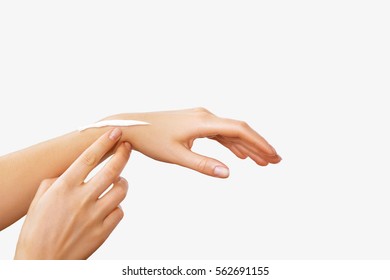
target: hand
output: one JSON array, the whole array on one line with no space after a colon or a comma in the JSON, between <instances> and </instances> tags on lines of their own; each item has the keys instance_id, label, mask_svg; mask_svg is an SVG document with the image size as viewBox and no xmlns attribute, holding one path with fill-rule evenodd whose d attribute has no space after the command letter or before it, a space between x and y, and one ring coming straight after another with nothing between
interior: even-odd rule
<instances>
[{"instance_id":1,"label":"hand","mask_svg":"<svg viewBox=\"0 0 390 280\"><path fill-rule=\"evenodd\" d=\"M229 170L226 165L215 159L197 154L191 151L192 146L195 139L207 137L220 143L231 150L236 156L242 159L249 157L259 165L265 166L269 163L277 163L282 159L270 144L247 124L245 122L221 118L214 115L205 109L200 108L186 110L146 113L124 114L111 116L105 119L130 119L148 122L152 125L142 126L135 126L127 128L123 128L123 139L130 142L133 148L149 157L164 162L177 164L211 176L225 178L229 176Z\"/></svg>"},{"instance_id":2,"label":"hand","mask_svg":"<svg viewBox=\"0 0 390 280\"><path fill-rule=\"evenodd\" d=\"M83 153L60 178L44 180L41 184L31 204L20 235L14 259L86 259L101 246L123 217L123 212L119 205L126 196L128 186L126 181L119 176L129 158L131 148L129 143L122 143L108 163L92 178L88 182L83 183L87 176L106 154L111 149L115 146L122 134L120 129L116 128L104 134ZM102 193L113 183L113 188L101 197Z\"/></svg>"}]
</instances>

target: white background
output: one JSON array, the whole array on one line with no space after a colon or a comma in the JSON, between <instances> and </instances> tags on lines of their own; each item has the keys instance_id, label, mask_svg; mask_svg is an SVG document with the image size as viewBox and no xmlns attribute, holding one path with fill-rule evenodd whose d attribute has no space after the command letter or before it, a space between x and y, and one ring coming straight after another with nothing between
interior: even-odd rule
<instances>
[{"instance_id":1,"label":"white background","mask_svg":"<svg viewBox=\"0 0 390 280\"><path fill-rule=\"evenodd\" d=\"M123 204L125 218L104 245L93 255L91 259L304 259L382 259L390 257L389 149L390 35L389 4L385 1L301 1L0 1L0 51L1 137L0 154L4 154L65 133L114 113L176 109L202 106L221 116L245 120L271 143L284 158L281 164L262 168L247 160L243 162L215 143L200 139L193 148L197 151L218 158L230 166L231 176L227 181L211 178L180 167L159 163L135 152L123 175L131 184L127 199ZM11 259L22 221L0 233L0 259Z\"/></svg>"}]
</instances>

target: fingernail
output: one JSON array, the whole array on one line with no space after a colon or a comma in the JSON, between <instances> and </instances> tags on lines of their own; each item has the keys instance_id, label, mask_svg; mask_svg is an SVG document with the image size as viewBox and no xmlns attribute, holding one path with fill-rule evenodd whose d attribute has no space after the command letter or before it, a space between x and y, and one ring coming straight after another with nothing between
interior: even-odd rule
<instances>
[{"instance_id":1,"label":"fingernail","mask_svg":"<svg viewBox=\"0 0 390 280\"><path fill-rule=\"evenodd\" d=\"M124 142L125 147L129 150L131 150L131 146L130 143L126 142Z\"/></svg>"},{"instance_id":2,"label":"fingernail","mask_svg":"<svg viewBox=\"0 0 390 280\"><path fill-rule=\"evenodd\" d=\"M223 166L216 166L214 169L214 175L221 178L227 178L229 175L230 174L229 169Z\"/></svg>"},{"instance_id":3,"label":"fingernail","mask_svg":"<svg viewBox=\"0 0 390 280\"><path fill-rule=\"evenodd\" d=\"M109 136L110 139L114 141L118 140L120 137L122 132L121 129L117 128L113 129Z\"/></svg>"}]
</instances>

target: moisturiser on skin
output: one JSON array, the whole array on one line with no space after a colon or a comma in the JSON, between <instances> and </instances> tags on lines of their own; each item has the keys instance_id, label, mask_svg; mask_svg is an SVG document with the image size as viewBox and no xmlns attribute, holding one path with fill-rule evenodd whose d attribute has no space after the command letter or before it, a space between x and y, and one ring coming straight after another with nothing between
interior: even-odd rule
<instances>
[{"instance_id":1,"label":"moisturiser on skin","mask_svg":"<svg viewBox=\"0 0 390 280\"><path fill-rule=\"evenodd\" d=\"M145 125L149 125L149 123L140 121L132 120L104 120L106 121L102 121L95 123L89 125L83 126L78 129L80 132L90 128L96 128L108 126L126 126Z\"/></svg>"}]
</instances>

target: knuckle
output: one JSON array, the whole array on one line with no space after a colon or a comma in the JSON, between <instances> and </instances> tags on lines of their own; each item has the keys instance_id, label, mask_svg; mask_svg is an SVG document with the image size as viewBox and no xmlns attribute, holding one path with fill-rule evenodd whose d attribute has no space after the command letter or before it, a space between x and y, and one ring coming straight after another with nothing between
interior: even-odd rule
<instances>
[{"instance_id":1,"label":"knuckle","mask_svg":"<svg viewBox=\"0 0 390 280\"><path fill-rule=\"evenodd\" d=\"M118 208L117 212L118 210L118 216L119 220L122 220L124 216L124 212L122 208L118 207L117 210Z\"/></svg>"},{"instance_id":2,"label":"knuckle","mask_svg":"<svg viewBox=\"0 0 390 280\"><path fill-rule=\"evenodd\" d=\"M207 109L203 107L197 107L193 109L194 111L199 112L203 112L207 111Z\"/></svg>"},{"instance_id":3,"label":"knuckle","mask_svg":"<svg viewBox=\"0 0 390 280\"><path fill-rule=\"evenodd\" d=\"M125 188L127 189L129 185L127 180L125 178L121 177L120 180L120 182L124 187Z\"/></svg>"},{"instance_id":4,"label":"knuckle","mask_svg":"<svg viewBox=\"0 0 390 280\"><path fill-rule=\"evenodd\" d=\"M237 153L237 156L241 159L247 159L248 157L248 155L239 153Z\"/></svg>"},{"instance_id":5,"label":"knuckle","mask_svg":"<svg viewBox=\"0 0 390 280\"><path fill-rule=\"evenodd\" d=\"M111 180L112 178L112 180L118 176L119 171L117 167L112 166L109 166L105 167L104 173L103 173L106 178Z\"/></svg>"},{"instance_id":6,"label":"knuckle","mask_svg":"<svg viewBox=\"0 0 390 280\"><path fill-rule=\"evenodd\" d=\"M202 160L201 158L197 164L197 170L203 173L206 172L207 168L207 166L208 160L206 158L202 158Z\"/></svg>"},{"instance_id":7,"label":"knuckle","mask_svg":"<svg viewBox=\"0 0 390 280\"><path fill-rule=\"evenodd\" d=\"M199 107L192 109L197 113L203 115L210 115L211 113L210 111L203 107Z\"/></svg>"},{"instance_id":8,"label":"knuckle","mask_svg":"<svg viewBox=\"0 0 390 280\"><path fill-rule=\"evenodd\" d=\"M199 109L198 108L195 114L195 118L197 118L200 122L204 123L208 123L214 115L212 113L207 110L203 108Z\"/></svg>"},{"instance_id":9,"label":"knuckle","mask_svg":"<svg viewBox=\"0 0 390 280\"><path fill-rule=\"evenodd\" d=\"M255 158L255 161L258 165L263 166L267 166L268 164L268 162L264 160L259 158Z\"/></svg>"},{"instance_id":10,"label":"knuckle","mask_svg":"<svg viewBox=\"0 0 390 280\"><path fill-rule=\"evenodd\" d=\"M119 187L118 187L117 191L120 198L122 198L126 197L127 193L127 185L123 185Z\"/></svg>"},{"instance_id":11,"label":"knuckle","mask_svg":"<svg viewBox=\"0 0 390 280\"><path fill-rule=\"evenodd\" d=\"M241 128L245 129L249 128L249 126L247 122L243 121L237 121L237 125Z\"/></svg>"},{"instance_id":12,"label":"knuckle","mask_svg":"<svg viewBox=\"0 0 390 280\"><path fill-rule=\"evenodd\" d=\"M55 183L53 182L57 182L61 183L61 179L59 178L47 178L42 180L39 186L40 187L44 188L49 187Z\"/></svg>"},{"instance_id":13,"label":"knuckle","mask_svg":"<svg viewBox=\"0 0 390 280\"><path fill-rule=\"evenodd\" d=\"M97 163L97 157L94 153L88 152L81 156L81 161L84 165L89 166L95 166Z\"/></svg>"},{"instance_id":14,"label":"knuckle","mask_svg":"<svg viewBox=\"0 0 390 280\"><path fill-rule=\"evenodd\" d=\"M43 179L40 184L40 186L47 186L51 184L52 180L53 179Z\"/></svg>"},{"instance_id":15,"label":"knuckle","mask_svg":"<svg viewBox=\"0 0 390 280\"><path fill-rule=\"evenodd\" d=\"M127 188L123 187L121 187L117 189L118 195L121 199L125 198L127 193Z\"/></svg>"}]
</instances>

